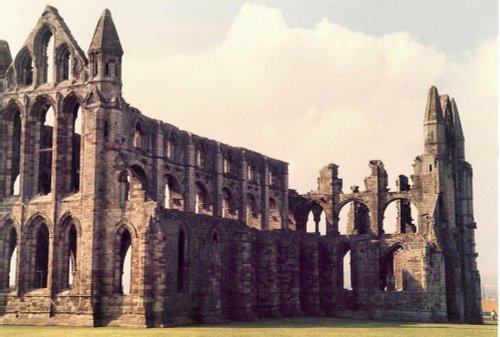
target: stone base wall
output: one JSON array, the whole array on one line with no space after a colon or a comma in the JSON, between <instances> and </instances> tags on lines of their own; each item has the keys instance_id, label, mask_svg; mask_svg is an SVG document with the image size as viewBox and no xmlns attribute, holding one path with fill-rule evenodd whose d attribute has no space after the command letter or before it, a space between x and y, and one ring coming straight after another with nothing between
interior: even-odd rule
<instances>
[{"instance_id":1,"label":"stone base wall","mask_svg":"<svg viewBox=\"0 0 500 337\"><path fill-rule=\"evenodd\" d=\"M133 270L133 293L128 295L112 294L109 286L94 287L94 291L102 295L92 297L79 294L77 288L51 296L47 288L26 293L18 298L15 292L0 294L0 322L6 324L51 324L56 325L161 327L198 323L218 323L235 320L254 320L260 318L311 316L328 316L375 319L390 319L422 321L441 321L446 320L445 293L426 290L426 274L441 274L440 264L435 263L432 270L425 270L413 258L415 254L421 254L426 243L424 236L413 236L405 242L408 270L412 274L410 279L421 288L404 291L384 291L377 289L379 278L378 268L380 255L401 238L388 236L377 240L371 236L350 238L344 236L334 237L288 230L262 231L248 227L241 221L170 210L160 210L141 232L144 237L139 237L133 250L139 257L133 257L133 268L142 270ZM354 290L345 290L340 280L343 270L340 262L348 243L354 268L352 272ZM96 276L96 284L103 284ZM364 273L362 278L355 273ZM372 253L366 254L368 247ZM184 238L184 244L178 243Z\"/></svg>"}]
</instances>

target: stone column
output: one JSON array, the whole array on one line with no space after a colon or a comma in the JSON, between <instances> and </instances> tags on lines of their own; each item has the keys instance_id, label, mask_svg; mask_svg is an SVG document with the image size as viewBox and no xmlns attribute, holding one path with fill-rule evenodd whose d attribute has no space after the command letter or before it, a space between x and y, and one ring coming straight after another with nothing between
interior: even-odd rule
<instances>
[{"instance_id":1,"label":"stone column","mask_svg":"<svg viewBox=\"0 0 500 337\"><path fill-rule=\"evenodd\" d=\"M283 167L283 171L281 175L281 205L280 210L281 224L281 228L284 229L288 229L289 208L288 201L288 168L286 164L284 164ZM279 207L278 204L277 207Z\"/></svg>"},{"instance_id":2,"label":"stone column","mask_svg":"<svg viewBox=\"0 0 500 337\"><path fill-rule=\"evenodd\" d=\"M223 209L222 205L223 201L222 191L223 179L223 156L220 150L220 143L217 143L217 147L215 159L215 171L216 179L215 184L216 190L214 194L214 200L213 204L214 208L214 215L221 217L223 216Z\"/></svg>"},{"instance_id":3,"label":"stone column","mask_svg":"<svg viewBox=\"0 0 500 337\"><path fill-rule=\"evenodd\" d=\"M241 150L241 168L239 176L240 190L241 195L240 196L240 204L238 205L239 209L238 216L239 220L246 223L246 214L247 192L247 164L245 150Z\"/></svg>"},{"instance_id":4,"label":"stone column","mask_svg":"<svg viewBox=\"0 0 500 337\"><path fill-rule=\"evenodd\" d=\"M195 160L195 152L191 134L189 134L188 142L186 145L186 150L185 165L186 175L184 193L184 207L185 211L191 212L195 212L195 200L196 196L195 181L195 174L194 170Z\"/></svg>"},{"instance_id":5,"label":"stone column","mask_svg":"<svg viewBox=\"0 0 500 337\"><path fill-rule=\"evenodd\" d=\"M263 169L264 179L261 180L261 196L262 200L261 205L262 203L261 212L261 229L266 230L269 228L269 187L271 183L269 176L270 171L268 165L267 158L264 158L264 165Z\"/></svg>"},{"instance_id":6,"label":"stone column","mask_svg":"<svg viewBox=\"0 0 500 337\"><path fill-rule=\"evenodd\" d=\"M310 234L303 234L300 245L300 297L302 310L307 314L313 316L318 316L322 315L319 303L319 261L317 236L313 236Z\"/></svg>"},{"instance_id":7,"label":"stone column","mask_svg":"<svg viewBox=\"0 0 500 337\"><path fill-rule=\"evenodd\" d=\"M301 309L300 294L300 266L300 248L299 233L294 231L285 231L280 233L280 238L278 242L278 250L279 258L278 263L280 267L279 272L280 297L281 311L284 316L293 317L302 316L304 315Z\"/></svg>"},{"instance_id":8,"label":"stone column","mask_svg":"<svg viewBox=\"0 0 500 337\"><path fill-rule=\"evenodd\" d=\"M257 313L260 318L267 318L280 317L281 315L279 304L280 304L278 285L278 259L277 248L273 240L272 233L267 231L259 231L257 234L256 246L257 262L256 270L257 304Z\"/></svg>"},{"instance_id":9,"label":"stone column","mask_svg":"<svg viewBox=\"0 0 500 337\"><path fill-rule=\"evenodd\" d=\"M234 302L235 304L233 312L231 314L231 319L236 320L252 320L256 319L253 306L254 300L254 285L253 280L254 271L252 262L253 254L252 244L254 239L252 231L248 229L239 233L237 242L233 246L234 253L233 266L233 271L234 273L232 282L234 286Z\"/></svg>"}]
</instances>

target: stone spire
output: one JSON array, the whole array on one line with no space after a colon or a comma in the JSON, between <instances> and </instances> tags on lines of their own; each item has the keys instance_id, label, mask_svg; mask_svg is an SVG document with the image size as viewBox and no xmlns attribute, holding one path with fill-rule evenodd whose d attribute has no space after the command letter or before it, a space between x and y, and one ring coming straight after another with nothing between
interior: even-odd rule
<instances>
[{"instance_id":1,"label":"stone spire","mask_svg":"<svg viewBox=\"0 0 500 337\"><path fill-rule=\"evenodd\" d=\"M91 81L99 82L101 92L105 92L115 96L121 93L121 88L122 60L123 50L119 39L118 34L112 19L110 11L106 9L101 16L96 27L92 41L88 51L91 76Z\"/></svg>"},{"instance_id":2,"label":"stone spire","mask_svg":"<svg viewBox=\"0 0 500 337\"><path fill-rule=\"evenodd\" d=\"M453 125L453 118L451 108L449 95L440 95L440 102L441 108L446 125Z\"/></svg>"},{"instance_id":3,"label":"stone spire","mask_svg":"<svg viewBox=\"0 0 500 337\"><path fill-rule=\"evenodd\" d=\"M453 97L451 100L451 109L453 116L455 141L457 149L457 158L460 159L465 159L464 140L465 140L457 106L455 101Z\"/></svg>"},{"instance_id":4,"label":"stone spire","mask_svg":"<svg viewBox=\"0 0 500 337\"><path fill-rule=\"evenodd\" d=\"M119 39L118 34L111 16L111 12L107 9L105 9L99 20L95 31L93 37L91 44L89 48L89 53L91 52L100 50L101 51L110 53L119 56L123 56L123 50Z\"/></svg>"},{"instance_id":5,"label":"stone spire","mask_svg":"<svg viewBox=\"0 0 500 337\"><path fill-rule=\"evenodd\" d=\"M7 69L10 65L12 62L12 57L10 51L9 46L7 42L3 40L0 40L0 78L3 78Z\"/></svg>"},{"instance_id":6,"label":"stone spire","mask_svg":"<svg viewBox=\"0 0 500 337\"><path fill-rule=\"evenodd\" d=\"M435 155L445 154L446 150L446 127L441 106L441 99L436 87L432 86L429 90L424 120L424 141L426 153L431 153Z\"/></svg>"},{"instance_id":7,"label":"stone spire","mask_svg":"<svg viewBox=\"0 0 500 337\"><path fill-rule=\"evenodd\" d=\"M452 98L451 101L451 108L453 116L454 123L454 127L456 138L460 140L464 140L464 136L460 118L459 115L458 109L454 98Z\"/></svg>"},{"instance_id":8,"label":"stone spire","mask_svg":"<svg viewBox=\"0 0 500 337\"><path fill-rule=\"evenodd\" d=\"M441 107L440 97L437 88L433 85L429 90L427 101L426 108L424 123L425 124L426 122L437 123L443 122L443 115Z\"/></svg>"}]
</instances>

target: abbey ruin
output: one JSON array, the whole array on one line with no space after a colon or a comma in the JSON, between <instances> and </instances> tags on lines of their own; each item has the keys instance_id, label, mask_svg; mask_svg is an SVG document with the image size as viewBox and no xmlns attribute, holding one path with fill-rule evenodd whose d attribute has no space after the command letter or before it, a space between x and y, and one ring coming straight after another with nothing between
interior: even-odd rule
<instances>
[{"instance_id":1,"label":"abbey ruin","mask_svg":"<svg viewBox=\"0 0 500 337\"><path fill-rule=\"evenodd\" d=\"M12 58L7 42L0 40L0 324L100 326L112 325L157 327L191 323L296 316L325 316L445 322L481 323L480 279L476 264L471 166L464 157L464 137L455 100L430 88L423 122L424 152L415 158L413 176L399 176L397 191L388 190L388 177L381 160L371 160L364 187L353 186L347 193L335 163L321 169L316 191L301 195L288 187L288 163L186 132L164 122L149 118L127 103L122 94L122 47L109 10L100 17L88 52L84 54L56 9L48 5L20 51ZM397 229L384 227L384 211L391 205L397 205ZM347 210L346 231L339 227L341 210ZM307 232L308 215L316 224L314 232ZM319 233L324 224L327 233Z\"/></svg>"}]
</instances>

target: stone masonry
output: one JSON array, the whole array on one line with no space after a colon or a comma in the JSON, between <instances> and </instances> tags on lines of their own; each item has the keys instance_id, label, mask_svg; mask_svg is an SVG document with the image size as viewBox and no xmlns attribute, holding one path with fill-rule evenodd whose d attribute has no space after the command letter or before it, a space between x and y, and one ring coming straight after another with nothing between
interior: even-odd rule
<instances>
[{"instance_id":1,"label":"stone masonry","mask_svg":"<svg viewBox=\"0 0 500 337\"><path fill-rule=\"evenodd\" d=\"M397 192L387 189L387 174L381 161L371 159L364 189L355 186L346 194L335 163L321 169L317 190L302 196L288 187L288 163L183 131L169 124L147 117L123 99L121 75L123 51L110 12L105 10L98 22L88 53L84 54L56 9L48 5L25 43L13 60L7 43L0 40L0 323L5 324L160 327L191 323L296 316L322 316L469 323L481 323L480 280L476 264L472 199L472 169L464 155L464 138L455 100L430 88L424 119L424 153L415 159L412 177L399 176ZM393 202L398 207L397 230L384 229L384 211ZM346 233L339 229L339 215L344 206L349 210ZM308 214L316 224L316 231L307 233ZM326 235L319 232L321 213L326 219Z\"/></svg>"}]
</instances>

